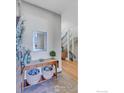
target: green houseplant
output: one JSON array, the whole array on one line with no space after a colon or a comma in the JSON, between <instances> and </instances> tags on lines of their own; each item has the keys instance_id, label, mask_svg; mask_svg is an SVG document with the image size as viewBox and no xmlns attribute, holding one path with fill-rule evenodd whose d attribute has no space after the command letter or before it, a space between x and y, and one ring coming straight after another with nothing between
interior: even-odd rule
<instances>
[{"instance_id":1,"label":"green houseplant","mask_svg":"<svg viewBox=\"0 0 124 93\"><path fill-rule=\"evenodd\" d=\"M53 59L56 55L56 52L53 50L51 52L50 50L50 55Z\"/></svg>"}]
</instances>

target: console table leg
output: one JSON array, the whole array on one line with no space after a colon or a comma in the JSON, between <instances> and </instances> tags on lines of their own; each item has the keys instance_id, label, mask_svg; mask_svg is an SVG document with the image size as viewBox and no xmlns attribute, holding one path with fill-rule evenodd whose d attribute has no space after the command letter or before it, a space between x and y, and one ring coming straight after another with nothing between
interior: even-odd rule
<instances>
[{"instance_id":1,"label":"console table leg","mask_svg":"<svg viewBox=\"0 0 124 93\"><path fill-rule=\"evenodd\" d=\"M56 78L57 80L57 62L55 65L55 70Z\"/></svg>"}]
</instances>

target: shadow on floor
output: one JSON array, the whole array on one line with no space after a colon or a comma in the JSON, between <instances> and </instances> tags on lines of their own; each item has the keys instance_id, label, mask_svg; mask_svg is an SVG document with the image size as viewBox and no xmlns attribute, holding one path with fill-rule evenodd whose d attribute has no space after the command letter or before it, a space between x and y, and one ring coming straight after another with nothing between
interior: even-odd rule
<instances>
[{"instance_id":1,"label":"shadow on floor","mask_svg":"<svg viewBox=\"0 0 124 93\"><path fill-rule=\"evenodd\" d=\"M43 83L37 84L30 87L24 89L24 93L78 93L77 90L77 81L70 78L69 75L64 74L60 73L59 74L57 79L53 78Z\"/></svg>"}]
</instances>

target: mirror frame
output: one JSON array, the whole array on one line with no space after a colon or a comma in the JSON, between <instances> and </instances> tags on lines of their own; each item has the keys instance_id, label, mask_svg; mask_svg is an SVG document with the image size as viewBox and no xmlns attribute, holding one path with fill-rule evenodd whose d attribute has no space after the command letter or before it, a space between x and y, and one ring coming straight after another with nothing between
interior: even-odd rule
<instances>
[{"instance_id":1,"label":"mirror frame","mask_svg":"<svg viewBox=\"0 0 124 93\"><path fill-rule=\"evenodd\" d=\"M33 51L47 51L47 32L40 31L37 31L33 32L32 40L33 46ZM44 49L40 48L38 50L35 46L35 41L36 43L35 36L35 35L39 33L43 33L44 35Z\"/></svg>"}]
</instances>

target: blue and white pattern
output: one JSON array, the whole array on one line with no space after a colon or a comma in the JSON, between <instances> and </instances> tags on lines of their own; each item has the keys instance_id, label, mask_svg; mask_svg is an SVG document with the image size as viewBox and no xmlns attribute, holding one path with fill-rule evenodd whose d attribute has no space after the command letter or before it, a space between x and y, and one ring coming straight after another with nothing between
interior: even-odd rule
<instances>
[{"instance_id":1,"label":"blue and white pattern","mask_svg":"<svg viewBox=\"0 0 124 93\"><path fill-rule=\"evenodd\" d=\"M33 69L29 71L28 74L31 75L36 75L40 73L40 70L38 69Z\"/></svg>"},{"instance_id":2,"label":"blue and white pattern","mask_svg":"<svg viewBox=\"0 0 124 93\"><path fill-rule=\"evenodd\" d=\"M52 71L53 69L54 68L50 65L51 66L46 66L42 69L45 71Z\"/></svg>"}]
</instances>

